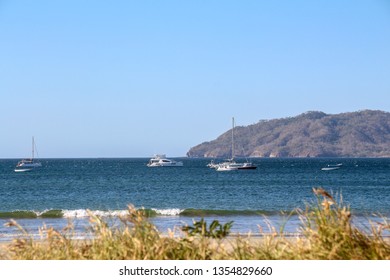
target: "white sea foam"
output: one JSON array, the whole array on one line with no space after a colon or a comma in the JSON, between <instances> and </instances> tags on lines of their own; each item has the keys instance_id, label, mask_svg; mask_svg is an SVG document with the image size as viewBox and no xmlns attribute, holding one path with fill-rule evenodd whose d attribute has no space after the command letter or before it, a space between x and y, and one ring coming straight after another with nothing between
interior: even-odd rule
<instances>
[{"instance_id":1,"label":"white sea foam","mask_svg":"<svg viewBox=\"0 0 390 280\"><path fill-rule=\"evenodd\" d=\"M79 209L75 210L62 210L63 216L65 218L81 218L88 217L89 213L96 216L105 217L109 217L122 216L127 214L129 212L126 210L111 210L107 211L97 210L92 210L88 211L84 209Z\"/></svg>"},{"instance_id":2,"label":"white sea foam","mask_svg":"<svg viewBox=\"0 0 390 280\"><path fill-rule=\"evenodd\" d=\"M152 210L156 212L157 214L165 216L176 216L180 215L180 214L183 210L175 208L173 209L156 209L152 208Z\"/></svg>"},{"instance_id":3,"label":"white sea foam","mask_svg":"<svg viewBox=\"0 0 390 280\"><path fill-rule=\"evenodd\" d=\"M78 209L76 210L62 210L63 216L65 218L84 218L89 216L88 212L89 213L96 216L105 217L113 217L124 216L128 214L128 210L109 210L105 211L101 210L94 210ZM157 209L153 208L150 210L155 211L157 215L166 216L178 216L184 210L176 208L170 209ZM45 212L44 210L42 213ZM139 208L142 209L144 208Z\"/></svg>"},{"instance_id":4,"label":"white sea foam","mask_svg":"<svg viewBox=\"0 0 390 280\"><path fill-rule=\"evenodd\" d=\"M33 211L31 212L35 213L38 217L47 212L51 210L50 209L46 209L42 211Z\"/></svg>"}]
</instances>

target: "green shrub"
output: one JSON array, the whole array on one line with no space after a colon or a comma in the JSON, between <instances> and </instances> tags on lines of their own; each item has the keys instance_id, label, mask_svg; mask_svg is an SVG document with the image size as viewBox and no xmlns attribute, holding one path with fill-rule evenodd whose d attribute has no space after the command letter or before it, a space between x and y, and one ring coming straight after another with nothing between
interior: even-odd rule
<instances>
[{"instance_id":1,"label":"green shrub","mask_svg":"<svg viewBox=\"0 0 390 280\"><path fill-rule=\"evenodd\" d=\"M220 224L218 220L213 220L210 225L211 226L207 227L207 222L206 222L203 217L200 221L195 221L193 222L193 226L186 226L182 227L183 232L185 232L190 236L195 236L208 237L218 239L220 239L228 236L233 223L233 221L229 222L225 224L224 225Z\"/></svg>"}]
</instances>

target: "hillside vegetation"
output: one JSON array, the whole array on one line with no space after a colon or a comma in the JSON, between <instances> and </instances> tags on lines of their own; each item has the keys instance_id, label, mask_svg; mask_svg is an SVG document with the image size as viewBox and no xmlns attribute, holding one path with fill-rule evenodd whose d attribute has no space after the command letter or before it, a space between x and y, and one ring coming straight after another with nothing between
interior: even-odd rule
<instances>
[{"instance_id":1,"label":"hillside vegetation","mask_svg":"<svg viewBox=\"0 0 390 280\"><path fill-rule=\"evenodd\" d=\"M390 157L390 113L381 111L365 110L351 113L332 114L334 115L313 111L304 113L295 117L260 121L255 124L247 126L237 126L234 131L235 147L235 157L242 157ZM200 144L190 149L187 154L190 157L231 157L231 129L214 140Z\"/></svg>"}]
</instances>

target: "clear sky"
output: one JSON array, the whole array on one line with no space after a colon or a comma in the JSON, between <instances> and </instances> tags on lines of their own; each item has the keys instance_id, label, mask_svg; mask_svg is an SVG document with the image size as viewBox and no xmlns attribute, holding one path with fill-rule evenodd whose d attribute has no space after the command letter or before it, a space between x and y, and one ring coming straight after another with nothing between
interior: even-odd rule
<instances>
[{"instance_id":1,"label":"clear sky","mask_svg":"<svg viewBox=\"0 0 390 280\"><path fill-rule=\"evenodd\" d=\"M17 158L29 156L31 148L31 137L35 136L39 157L149 157L156 153L165 153L169 156L184 156L191 147L203 142L212 140L231 127L231 117L235 117L237 125L248 125L266 119L294 116L307 111L320 110L326 113L338 113L369 109L390 111L390 0L333 0L301 1L279 0L275 1L255 0L232 1L226 0L84 1L74 0L42 1L0 0L0 114L1 132L0 158Z\"/></svg>"}]
</instances>

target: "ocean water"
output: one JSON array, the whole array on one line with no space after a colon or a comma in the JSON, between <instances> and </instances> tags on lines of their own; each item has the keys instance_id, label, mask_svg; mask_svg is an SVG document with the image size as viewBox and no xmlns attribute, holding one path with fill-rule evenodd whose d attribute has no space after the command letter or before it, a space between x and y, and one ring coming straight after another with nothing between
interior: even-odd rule
<instances>
[{"instance_id":1,"label":"ocean water","mask_svg":"<svg viewBox=\"0 0 390 280\"><path fill-rule=\"evenodd\" d=\"M232 231L238 233L256 233L269 231L269 222L277 228L284 224L287 231L296 232L299 228L300 222L298 216L294 215L286 222L286 217L282 213L288 213L297 208L303 208L308 204L316 201L312 191L312 187L322 187L337 198L341 196L344 203L350 206L356 221L363 224L368 218L376 220L375 214L390 217L390 159L338 159L334 158L318 159L253 159L258 169L226 172L218 172L205 166L211 160L182 158L185 166L172 168L150 168L146 166L149 158L123 158L119 159L42 159L42 167L29 172L16 173L14 170L17 160L0 159L0 241L13 238L19 233L16 229L2 226L11 219L15 219L29 232L34 235L43 224L61 230L71 219L77 233L81 236L85 235L88 224L87 209L97 214L109 217L115 217L126 211L128 205L151 210L156 215L150 219L162 232L189 224L203 216L208 221L216 219L223 223L233 221ZM342 168L328 172L320 170L324 165L342 163Z\"/></svg>"}]
</instances>

